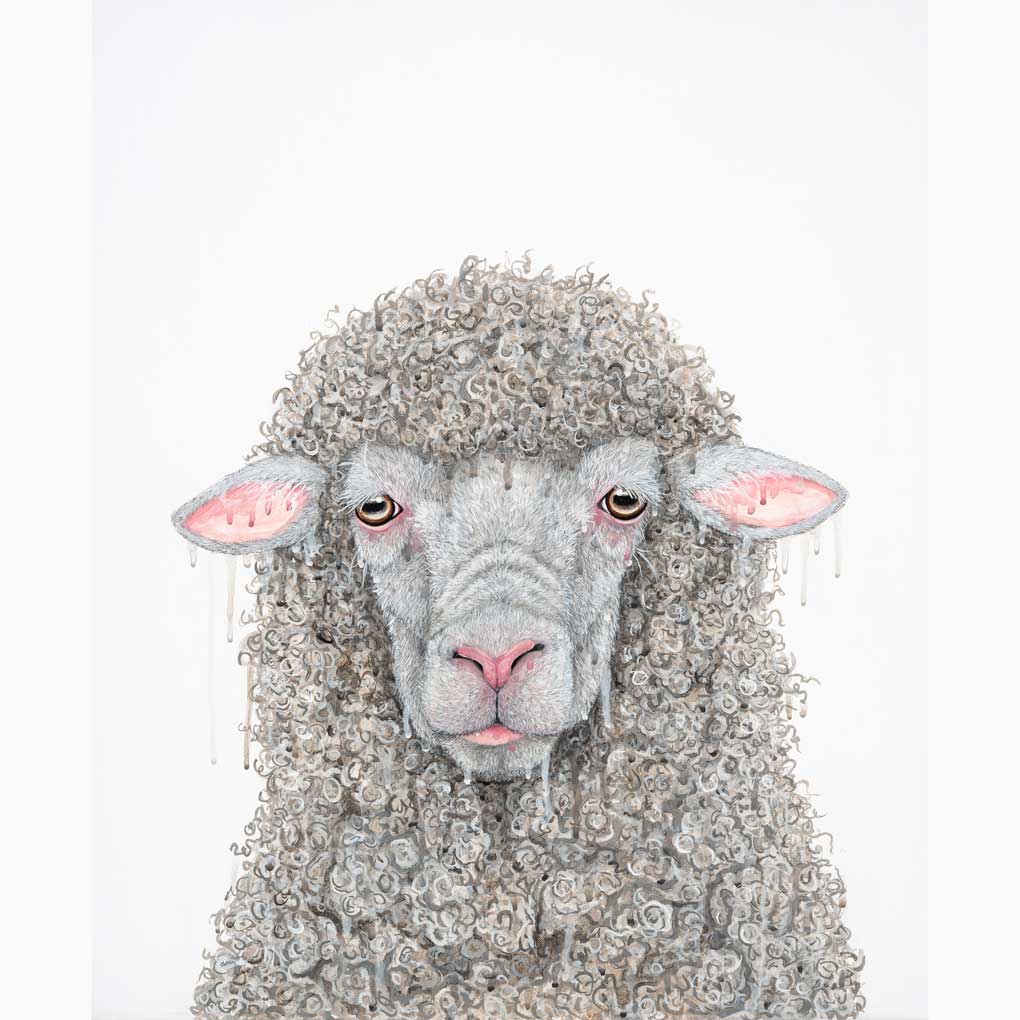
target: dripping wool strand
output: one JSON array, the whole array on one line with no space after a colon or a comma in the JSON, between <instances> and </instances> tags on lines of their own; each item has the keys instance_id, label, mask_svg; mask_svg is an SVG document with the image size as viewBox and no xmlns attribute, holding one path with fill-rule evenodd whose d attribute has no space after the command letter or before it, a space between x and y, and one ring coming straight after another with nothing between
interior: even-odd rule
<instances>
[{"instance_id":1,"label":"dripping wool strand","mask_svg":"<svg viewBox=\"0 0 1020 1020\"><path fill-rule=\"evenodd\" d=\"M216 943L204 963L195 994L195 1015L206 1020L230 1017L581 1018L854 1017L863 1009L859 975L863 962L841 917L843 883L818 842L812 803L796 784L787 691L803 699L802 684L771 613L780 578L774 544L756 546L743 555L734 539L698 528L668 489L646 536L647 571L630 570L625 578L613 675L612 731L597 710L561 739L537 778L471 785L452 762L404 731L386 628L366 579L335 487L323 502L322 547L309 558L285 551L255 562L253 625L240 650L257 664L252 735L266 788L243 841L247 863L215 921ZM718 443L739 442L731 396L717 389L702 350L681 344L647 293L637 300L586 269L562 278L523 259L500 267L469 257L456 274L433 273L342 318L334 311L274 400L274 412L253 455L297 452L335 473L363 439L404 445L451 464L482 449L512 458L552 452L567 458L612 436L641 435L654 441L666 462Z\"/></svg>"}]
</instances>

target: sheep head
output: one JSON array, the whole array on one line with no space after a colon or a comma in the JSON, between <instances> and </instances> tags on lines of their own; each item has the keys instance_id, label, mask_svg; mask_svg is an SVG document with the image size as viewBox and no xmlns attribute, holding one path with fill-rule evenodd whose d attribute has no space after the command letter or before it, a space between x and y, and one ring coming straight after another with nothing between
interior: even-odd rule
<instances>
[{"instance_id":1,"label":"sheep head","mask_svg":"<svg viewBox=\"0 0 1020 1020\"><path fill-rule=\"evenodd\" d=\"M340 509L347 514L392 642L396 692L408 723L425 741L440 746L470 776L497 781L527 774L551 754L558 737L588 716L600 692L609 690L619 619L621 586L668 484L679 494L681 507L702 524L751 542L810 530L841 506L846 494L839 484L816 471L766 452L725 443L663 469L655 445L644 438L614 438L570 460L549 455L500 459L485 452L445 467L402 447L367 442L354 451L339 482ZM189 540L213 550L237 554L283 548L314 549L327 477L314 463L291 455L261 460L213 486L175 512L174 523Z\"/></svg>"},{"instance_id":2,"label":"sheep head","mask_svg":"<svg viewBox=\"0 0 1020 1020\"><path fill-rule=\"evenodd\" d=\"M523 259L501 267L471 257L451 276L438 271L378 297L369 310L330 314L280 391L250 463L180 508L173 521L190 543L222 553L257 553L253 626L242 643L265 790L244 844L253 859L217 916L217 942L196 989L196 1013L212 1018L273 1008L283 1016L495 1016L719 1015L855 1016L864 1005L838 899L843 885L816 845L815 812L797 784L788 698L801 688L772 611L778 562L767 541L811 529L843 503L842 487L811 469L742 445L731 395L717 388L703 350L684 344L646 292L637 300L586 269L562 278ZM524 775L537 760L543 765L542 785Z\"/></svg>"}]
</instances>

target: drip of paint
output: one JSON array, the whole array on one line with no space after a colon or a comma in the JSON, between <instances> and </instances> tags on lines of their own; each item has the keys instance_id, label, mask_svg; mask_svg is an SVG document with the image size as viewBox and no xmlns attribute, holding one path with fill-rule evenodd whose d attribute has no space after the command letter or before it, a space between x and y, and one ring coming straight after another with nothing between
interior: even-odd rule
<instances>
[{"instance_id":1,"label":"drip of paint","mask_svg":"<svg viewBox=\"0 0 1020 1020\"><path fill-rule=\"evenodd\" d=\"M227 555L226 562L227 594L226 599L227 643L233 642L234 632L234 619L236 584L237 562L236 557L232 555Z\"/></svg>"},{"instance_id":2,"label":"drip of paint","mask_svg":"<svg viewBox=\"0 0 1020 1020\"><path fill-rule=\"evenodd\" d=\"M196 566L198 557L198 547L191 543L188 543L189 561L191 567L193 568Z\"/></svg>"},{"instance_id":3,"label":"drip of paint","mask_svg":"<svg viewBox=\"0 0 1020 1020\"><path fill-rule=\"evenodd\" d=\"M809 534L802 534L800 538L801 564L801 586L800 597L801 605L805 606L807 601L808 583L808 570L810 539Z\"/></svg>"},{"instance_id":4,"label":"drip of paint","mask_svg":"<svg viewBox=\"0 0 1020 1020\"><path fill-rule=\"evenodd\" d=\"M781 566L782 575L787 575L789 569L790 551L790 538L784 538L780 540Z\"/></svg>"},{"instance_id":5,"label":"drip of paint","mask_svg":"<svg viewBox=\"0 0 1020 1020\"><path fill-rule=\"evenodd\" d=\"M470 786L472 783L472 772L470 768L466 767L464 769L464 782L466 786Z\"/></svg>"},{"instance_id":6,"label":"drip of paint","mask_svg":"<svg viewBox=\"0 0 1020 1020\"><path fill-rule=\"evenodd\" d=\"M603 717L603 721L607 731L611 728L611 670L604 670L601 679L601 704Z\"/></svg>"},{"instance_id":7,"label":"drip of paint","mask_svg":"<svg viewBox=\"0 0 1020 1020\"><path fill-rule=\"evenodd\" d=\"M835 514L832 519L833 529L834 553L834 571L836 579L841 576L843 564L843 544L842 523L840 519L840 514Z\"/></svg>"},{"instance_id":8,"label":"drip of paint","mask_svg":"<svg viewBox=\"0 0 1020 1020\"><path fill-rule=\"evenodd\" d=\"M215 662L215 622L216 583L214 558L209 556L209 570L208 574L209 590L208 646L206 680L208 710L209 744L209 757L211 765L215 765L217 761L216 746L216 740L214 684Z\"/></svg>"},{"instance_id":9,"label":"drip of paint","mask_svg":"<svg viewBox=\"0 0 1020 1020\"><path fill-rule=\"evenodd\" d=\"M313 538L308 538L303 544L301 552L304 563L309 566L313 565L315 557L321 545Z\"/></svg>"},{"instance_id":10,"label":"drip of paint","mask_svg":"<svg viewBox=\"0 0 1020 1020\"><path fill-rule=\"evenodd\" d=\"M382 748L379 755L382 765L382 776L384 788L388 790L392 782L392 754L388 748Z\"/></svg>"},{"instance_id":11,"label":"drip of paint","mask_svg":"<svg viewBox=\"0 0 1020 1020\"><path fill-rule=\"evenodd\" d=\"M738 573L740 577L745 578L751 577L752 569L750 559L752 544L750 536L745 534L742 539L738 557Z\"/></svg>"},{"instance_id":12,"label":"drip of paint","mask_svg":"<svg viewBox=\"0 0 1020 1020\"><path fill-rule=\"evenodd\" d=\"M570 981L572 974L572 966L571 955L574 937L574 924L569 922L565 929L561 963L564 981Z\"/></svg>"},{"instance_id":13,"label":"drip of paint","mask_svg":"<svg viewBox=\"0 0 1020 1020\"><path fill-rule=\"evenodd\" d=\"M707 525L703 522L699 524L697 536L697 543L703 545L705 542L707 531Z\"/></svg>"},{"instance_id":14,"label":"drip of paint","mask_svg":"<svg viewBox=\"0 0 1020 1020\"><path fill-rule=\"evenodd\" d=\"M342 931L345 938L349 938L351 934L352 928L351 919L349 915L343 913L342 918Z\"/></svg>"},{"instance_id":15,"label":"drip of paint","mask_svg":"<svg viewBox=\"0 0 1020 1020\"><path fill-rule=\"evenodd\" d=\"M543 794L545 805L545 814L542 820L547 823L552 821L553 815L553 811L551 799L549 774L550 770L551 752L550 748L543 757L541 766L542 772Z\"/></svg>"},{"instance_id":16,"label":"drip of paint","mask_svg":"<svg viewBox=\"0 0 1020 1020\"><path fill-rule=\"evenodd\" d=\"M240 854L232 854L233 858L230 879L230 887L232 890L237 880L240 868Z\"/></svg>"},{"instance_id":17,"label":"drip of paint","mask_svg":"<svg viewBox=\"0 0 1020 1020\"><path fill-rule=\"evenodd\" d=\"M821 539L820 530L816 528L812 533L813 539L813 551L814 555L819 555L821 548Z\"/></svg>"},{"instance_id":18,"label":"drip of paint","mask_svg":"<svg viewBox=\"0 0 1020 1020\"><path fill-rule=\"evenodd\" d=\"M411 724L410 720L411 712L409 704L404 706L403 713L403 731L404 737L410 739L412 735Z\"/></svg>"},{"instance_id":19,"label":"drip of paint","mask_svg":"<svg viewBox=\"0 0 1020 1020\"><path fill-rule=\"evenodd\" d=\"M506 491L511 491L513 483L512 463L510 458L508 455L504 461L503 470L503 475L504 487Z\"/></svg>"},{"instance_id":20,"label":"drip of paint","mask_svg":"<svg viewBox=\"0 0 1020 1020\"><path fill-rule=\"evenodd\" d=\"M242 565L246 568L250 568L252 565L253 559L252 555L249 553L243 555L242 560Z\"/></svg>"},{"instance_id":21,"label":"drip of paint","mask_svg":"<svg viewBox=\"0 0 1020 1020\"><path fill-rule=\"evenodd\" d=\"M245 721L243 733L243 766L245 770L250 769L250 739L252 722L254 679L255 667L253 662L249 662L247 670Z\"/></svg>"}]
</instances>

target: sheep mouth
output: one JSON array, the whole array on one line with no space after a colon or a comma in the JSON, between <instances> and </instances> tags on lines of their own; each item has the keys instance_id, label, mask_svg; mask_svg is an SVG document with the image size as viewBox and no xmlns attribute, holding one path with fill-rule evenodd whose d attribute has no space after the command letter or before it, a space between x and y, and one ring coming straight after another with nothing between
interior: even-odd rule
<instances>
[{"instance_id":1,"label":"sheep mouth","mask_svg":"<svg viewBox=\"0 0 1020 1020\"><path fill-rule=\"evenodd\" d=\"M462 739L478 745L494 747L513 743L524 738L524 734L511 730L499 723L495 723L481 730L462 735Z\"/></svg>"}]
</instances>

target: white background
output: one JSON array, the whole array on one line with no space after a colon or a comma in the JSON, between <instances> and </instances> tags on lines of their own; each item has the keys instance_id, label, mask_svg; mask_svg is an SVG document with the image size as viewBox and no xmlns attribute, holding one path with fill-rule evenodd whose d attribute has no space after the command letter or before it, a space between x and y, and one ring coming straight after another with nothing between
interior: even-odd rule
<instances>
[{"instance_id":1,"label":"white background","mask_svg":"<svg viewBox=\"0 0 1020 1020\"><path fill-rule=\"evenodd\" d=\"M473 253L494 258L533 248L537 262L566 271L590 260L634 293L649 287L690 342L705 346L723 387L736 393L746 441L809 462L849 487L847 571L836 583L824 549L805 610L790 596L783 607L800 667L821 679L802 725L801 776L810 780L849 890L848 923L868 958L864 984L872 1019L925 1016L924 597L926 577L923 499L924 9L917 3L431 4L253 3L96 3L97 486L98 506L95 888L95 1016L139 1020L185 1016L210 925L230 878L229 846L254 811L258 782L240 768L241 673L222 638L222 563L216 562L217 766L209 767L205 680L210 558L193 571L167 517L174 506L241 462L278 387L328 306L368 306L375 294Z\"/></svg>"}]
</instances>

